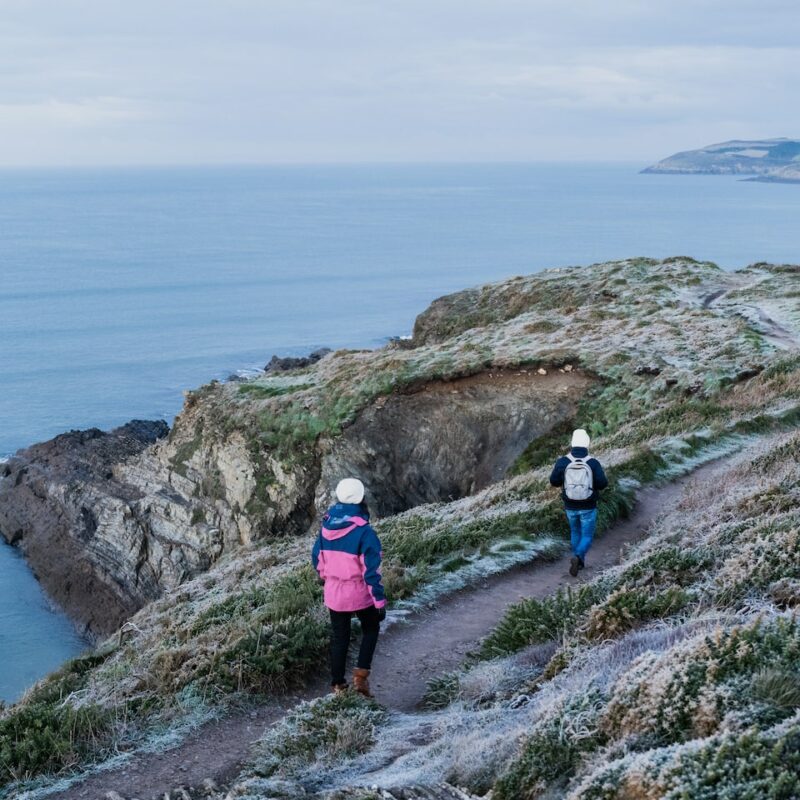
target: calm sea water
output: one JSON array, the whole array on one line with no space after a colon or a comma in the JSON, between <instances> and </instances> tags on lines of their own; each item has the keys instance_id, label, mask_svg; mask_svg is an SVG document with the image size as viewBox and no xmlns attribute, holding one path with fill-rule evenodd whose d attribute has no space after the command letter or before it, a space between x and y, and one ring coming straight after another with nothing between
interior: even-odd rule
<instances>
[{"instance_id":1,"label":"calm sea water","mask_svg":"<svg viewBox=\"0 0 800 800\"><path fill-rule=\"evenodd\" d=\"M732 178L638 175L639 165L453 165L47 171L4 171L0 179L0 456L69 428L114 426L134 417L171 419L180 406L182 390L235 371L261 367L273 353L294 354L321 346L376 346L391 335L409 333L415 316L433 297L467 286L545 268L643 255L657 257L686 254L731 268L757 261L800 262L800 186L747 183ZM31 577L10 554L0 548L0 589L20 604L11 617L0 616L0 645L5 656L0 696L6 697L79 646L67 626L53 620ZM10 641L9 630L22 627L26 635Z\"/></svg>"},{"instance_id":2,"label":"calm sea water","mask_svg":"<svg viewBox=\"0 0 800 800\"><path fill-rule=\"evenodd\" d=\"M10 702L20 696L24 690L45 674L57 668L65 661L85 648L86 644L78 635L69 621L50 604L21 556L16 549L2 543L0 550L0 646L0 700Z\"/></svg>"}]
</instances>

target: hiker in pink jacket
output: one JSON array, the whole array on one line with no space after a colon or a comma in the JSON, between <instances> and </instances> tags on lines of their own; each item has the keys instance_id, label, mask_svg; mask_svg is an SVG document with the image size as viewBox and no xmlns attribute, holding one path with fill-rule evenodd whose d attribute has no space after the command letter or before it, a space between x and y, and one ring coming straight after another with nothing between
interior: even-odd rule
<instances>
[{"instance_id":1,"label":"hiker in pink jacket","mask_svg":"<svg viewBox=\"0 0 800 800\"><path fill-rule=\"evenodd\" d=\"M337 693L347 689L345 678L346 659L350 641L352 615L356 615L360 622L363 634L353 680L354 690L371 698L368 680L381 623L386 617L386 601L380 573L382 555L380 541L369 523L369 511L364 501L365 487L359 479L350 478L340 481L336 489L337 503L325 514L319 535L312 550L312 562L324 583L324 601L329 610L332 625L331 656L332 688Z\"/></svg>"}]
</instances>

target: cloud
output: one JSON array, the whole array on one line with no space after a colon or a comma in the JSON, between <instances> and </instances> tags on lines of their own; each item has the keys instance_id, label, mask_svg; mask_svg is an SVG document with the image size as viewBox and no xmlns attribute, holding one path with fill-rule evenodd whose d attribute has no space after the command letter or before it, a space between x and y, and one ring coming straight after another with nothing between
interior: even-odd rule
<instances>
[{"instance_id":1,"label":"cloud","mask_svg":"<svg viewBox=\"0 0 800 800\"><path fill-rule=\"evenodd\" d=\"M0 104L0 117L5 128L14 127L24 130L34 127L47 127L54 131L65 128L76 129L89 129L104 128L119 123L128 123L147 119L151 115L143 106L125 98L111 97L96 97L71 101L61 100L53 98L37 102Z\"/></svg>"},{"instance_id":2,"label":"cloud","mask_svg":"<svg viewBox=\"0 0 800 800\"><path fill-rule=\"evenodd\" d=\"M5 0L0 9L0 159L8 164L163 163L246 161L455 160L557 158L655 158L676 150L734 136L799 134L800 110L796 95L796 64L800 62L800 21L793 0L675 0L669 4L629 0L556 2L552 0L409 0L398 2L298 0L231 0L226 4L111 0Z\"/></svg>"}]
</instances>

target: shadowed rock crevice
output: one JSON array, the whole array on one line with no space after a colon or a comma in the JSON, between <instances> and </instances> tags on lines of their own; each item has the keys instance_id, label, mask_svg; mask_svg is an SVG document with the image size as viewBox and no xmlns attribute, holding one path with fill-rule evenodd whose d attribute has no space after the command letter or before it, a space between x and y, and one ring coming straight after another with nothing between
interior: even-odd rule
<instances>
[{"instance_id":1,"label":"shadowed rock crevice","mask_svg":"<svg viewBox=\"0 0 800 800\"><path fill-rule=\"evenodd\" d=\"M453 500L473 493L504 477L513 463L533 440L572 418L592 379L583 373L548 370L546 375L535 369L487 372L457 380L432 382L412 393L390 395L367 408L343 434L323 463L322 486L334 486L338 476L350 474L362 477L367 485L370 505L379 516L391 515L425 503Z\"/></svg>"}]
</instances>

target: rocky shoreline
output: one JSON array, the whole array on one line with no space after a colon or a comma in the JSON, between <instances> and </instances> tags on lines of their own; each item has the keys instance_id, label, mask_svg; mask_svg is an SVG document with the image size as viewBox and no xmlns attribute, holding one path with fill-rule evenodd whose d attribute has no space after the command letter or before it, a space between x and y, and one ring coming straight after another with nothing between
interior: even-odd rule
<instances>
[{"instance_id":1,"label":"rocky shoreline","mask_svg":"<svg viewBox=\"0 0 800 800\"><path fill-rule=\"evenodd\" d=\"M117 538L118 528L109 531L106 521L109 515L133 516L132 510L143 495L136 487L120 478L119 466L168 434L167 423L136 420L107 433L94 429L70 432L20 451L0 466L0 534L10 544L18 546L48 593L90 635L104 634L113 630L142 604L154 596L155 583L143 568L141 553L131 560L135 548L130 540Z\"/></svg>"}]
</instances>

